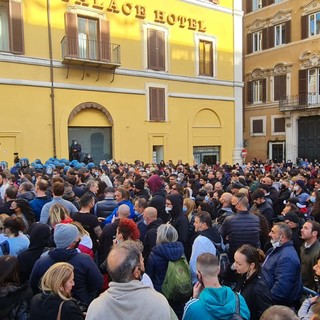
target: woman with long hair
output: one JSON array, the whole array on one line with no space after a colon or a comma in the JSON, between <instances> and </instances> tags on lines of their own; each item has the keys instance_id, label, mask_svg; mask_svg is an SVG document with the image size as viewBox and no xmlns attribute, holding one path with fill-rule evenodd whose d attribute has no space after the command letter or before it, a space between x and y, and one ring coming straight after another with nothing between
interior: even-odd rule
<instances>
[{"instance_id":1,"label":"woman with long hair","mask_svg":"<svg viewBox=\"0 0 320 320\"><path fill-rule=\"evenodd\" d=\"M23 199L16 199L11 203L11 207L9 208L14 212L13 216L14 215L21 218L24 224L25 230L23 231L27 231L31 225L35 222L35 216L29 203L29 202Z\"/></svg>"},{"instance_id":2,"label":"woman with long hair","mask_svg":"<svg viewBox=\"0 0 320 320\"><path fill-rule=\"evenodd\" d=\"M54 228L56 224L63 223L70 223L73 221L69 214L68 210L62 205L60 203L56 203L50 208L49 213L49 219L50 225Z\"/></svg>"},{"instance_id":3,"label":"woman with long hair","mask_svg":"<svg viewBox=\"0 0 320 320\"><path fill-rule=\"evenodd\" d=\"M17 257L7 255L0 257L0 319L5 320L13 320L28 319L28 304L32 296L32 292L27 283L21 284L20 281L19 267Z\"/></svg>"},{"instance_id":4,"label":"woman with long hair","mask_svg":"<svg viewBox=\"0 0 320 320\"><path fill-rule=\"evenodd\" d=\"M80 240L77 250L80 252L85 253L91 256L91 258L94 258L93 246L93 242L88 231L84 229L84 228L80 222L74 221L70 223L74 225L78 228Z\"/></svg>"},{"instance_id":5,"label":"woman with long hair","mask_svg":"<svg viewBox=\"0 0 320 320\"><path fill-rule=\"evenodd\" d=\"M243 245L234 253L234 267L236 271L240 276L239 280L234 290L235 291L240 293L245 299L251 314L250 320L259 320L260 317L265 310L272 306L272 300L270 291L267 285L261 275L261 264L264 259L264 253L250 245Z\"/></svg>"},{"instance_id":6,"label":"woman with long hair","mask_svg":"<svg viewBox=\"0 0 320 320\"><path fill-rule=\"evenodd\" d=\"M30 316L32 320L40 320L44 319L49 320L54 320L58 319L65 320L83 320L84 316L77 303L72 299L71 292L74 285L74 269L71 264L64 262L58 262L49 268L41 279L40 287L43 292L36 295L32 298L30 312Z\"/></svg>"}]
</instances>

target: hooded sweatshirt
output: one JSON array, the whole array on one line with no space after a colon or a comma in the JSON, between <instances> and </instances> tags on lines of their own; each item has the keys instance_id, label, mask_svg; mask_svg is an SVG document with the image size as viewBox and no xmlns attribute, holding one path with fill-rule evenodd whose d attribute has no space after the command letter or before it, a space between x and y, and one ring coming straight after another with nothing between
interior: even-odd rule
<instances>
[{"instance_id":1,"label":"hooded sweatshirt","mask_svg":"<svg viewBox=\"0 0 320 320\"><path fill-rule=\"evenodd\" d=\"M73 297L88 305L93 299L98 291L102 288L103 282L103 278L97 266L88 254L78 253L76 249L68 249L56 248L48 253L48 255L41 257L34 265L30 278L30 286L35 294L39 292L38 284L41 278L47 270L49 268L54 264L58 262L69 262L74 268L74 279L75 285L72 290Z\"/></svg>"},{"instance_id":2,"label":"hooded sweatshirt","mask_svg":"<svg viewBox=\"0 0 320 320\"><path fill-rule=\"evenodd\" d=\"M211 320L229 320L236 311L236 297L234 292L229 287L223 286L219 288L204 288L199 297L199 299L193 299L188 302L185 307L183 318L183 320L192 320L196 319ZM244 299L241 295L238 295L240 304L240 315L245 319L250 319L250 312Z\"/></svg>"},{"instance_id":3,"label":"hooded sweatshirt","mask_svg":"<svg viewBox=\"0 0 320 320\"><path fill-rule=\"evenodd\" d=\"M28 249L18 254L18 258L20 269L21 282L28 281L33 267L35 263L40 257L44 250L44 248L48 246L48 241L51 233L50 228L47 224L38 223L34 223L29 230L30 240L30 244Z\"/></svg>"},{"instance_id":4,"label":"hooded sweatshirt","mask_svg":"<svg viewBox=\"0 0 320 320\"><path fill-rule=\"evenodd\" d=\"M90 304L87 313L86 320L99 320L107 318L110 319L124 320L131 319L143 319L164 320L177 319L164 296L147 286L143 284L138 280L132 280L131 282L125 283L110 282L110 286L108 290L102 294Z\"/></svg>"}]
</instances>

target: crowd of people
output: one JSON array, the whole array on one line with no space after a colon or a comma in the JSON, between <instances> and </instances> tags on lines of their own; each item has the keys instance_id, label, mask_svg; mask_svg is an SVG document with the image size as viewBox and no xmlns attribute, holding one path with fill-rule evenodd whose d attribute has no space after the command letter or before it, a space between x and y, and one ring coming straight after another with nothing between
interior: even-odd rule
<instances>
[{"instance_id":1,"label":"crowd of people","mask_svg":"<svg viewBox=\"0 0 320 320\"><path fill-rule=\"evenodd\" d=\"M263 319L320 319L319 279L320 275L320 168L318 163L311 163L306 159L295 165L290 162L255 161L242 165L228 165L217 162L213 165L176 162L145 163L138 160L131 164L114 160L86 164L73 160L50 158L44 164L38 159L30 164L28 158L23 158L10 168L4 162L0 162L0 318L5 320L50 319L149 319ZM181 278L173 273L179 264ZM175 294L171 292L174 282Z\"/></svg>"}]
</instances>

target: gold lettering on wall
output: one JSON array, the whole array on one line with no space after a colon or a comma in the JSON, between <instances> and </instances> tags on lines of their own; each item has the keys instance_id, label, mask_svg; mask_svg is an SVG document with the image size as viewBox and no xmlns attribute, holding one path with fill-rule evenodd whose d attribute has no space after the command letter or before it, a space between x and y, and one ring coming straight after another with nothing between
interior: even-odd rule
<instances>
[{"instance_id":1,"label":"gold lettering on wall","mask_svg":"<svg viewBox=\"0 0 320 320\"><path fill-rule=\"evenodd\" d=\"M107 7L107 11L117 13L121 12L120 11L115 0L111 0L109 6Z\"/></svg>"},{"instance_id":2,"label":"gold lettering on wall","mask_svg":"<svg viewBox=\"0 0 320 320\"><path fill-rule=\"evenodd\" d=\"M109 5L106 6L105 2L102 0L73 0L73 4L87 7L91 6L93 8L102 11L106 10L111 13L117 14L121 13L126 16L130 16L131 14L135 14L135 18L141 19L145 19L147 15L146 7L138 4L135 5L130 2L125 2L121 5L118 5L117 0L110 0ZM157 9L158 10L154 10L154 22L163 24L167 24L171 26L177 25L181 28L186 28L190 30L202 32L206 32L206 27L204 21L180 15L173 13L166 13L165 11ZM71 0L60 0L63 2L71 3Z\"/></svg>"}]
</instances>

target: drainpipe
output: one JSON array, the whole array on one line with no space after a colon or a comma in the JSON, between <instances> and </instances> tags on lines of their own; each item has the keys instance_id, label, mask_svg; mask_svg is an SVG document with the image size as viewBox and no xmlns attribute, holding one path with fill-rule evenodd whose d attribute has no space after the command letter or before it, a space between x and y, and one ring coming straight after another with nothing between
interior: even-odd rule
<instances>
[{"instance_id":1,"label":"drainpipe","mask_svg":"<svg viewBox=\"0 0 320 320\"><path fill-rule=\"evenodd\" d=\"M50 84L51 82L50 88L51 108L52 121L52 125L53 145L53 156L56 157L56 133L55 112L55 105L54 86L54 82L53 63L52 42L51 24L50 5L50 0L47 0L47 13L48 33L49 49L50 69Z\"/></svg>"}]
</instances>

